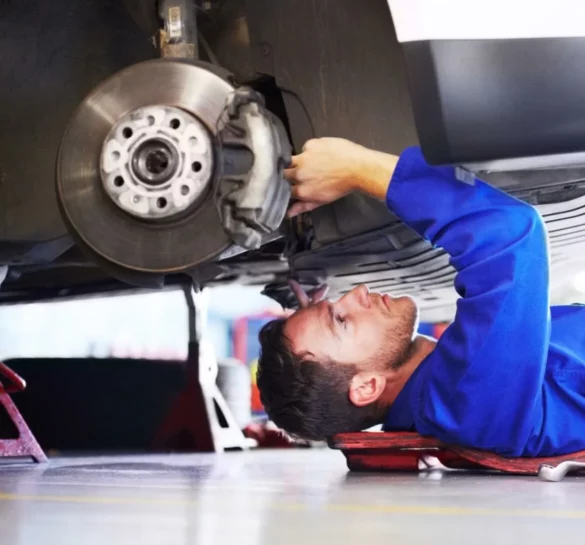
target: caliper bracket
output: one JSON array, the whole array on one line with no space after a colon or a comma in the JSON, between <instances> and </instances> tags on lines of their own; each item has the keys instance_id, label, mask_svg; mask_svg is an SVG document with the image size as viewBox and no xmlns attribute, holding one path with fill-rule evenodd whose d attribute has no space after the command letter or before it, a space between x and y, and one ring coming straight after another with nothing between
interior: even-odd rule
<instances>
[{"instance_id":1,"label":"caliper bracket","mask_svg":"<svg viewBox=\"0 0 585 545\"><path fill-rule=\"evenodd\" d=\"M250 88L242 87L233 93L220 120L219 142L221 171L218 178L216 200L225 230L236 244L248 250L259 248L265 236L277 230L284 220L289 203L291 193L289 184L283 177L283 169L290 163L292 148L285 129L280 119L266 109L263 97Z\"/></svg>"}]
</instances>

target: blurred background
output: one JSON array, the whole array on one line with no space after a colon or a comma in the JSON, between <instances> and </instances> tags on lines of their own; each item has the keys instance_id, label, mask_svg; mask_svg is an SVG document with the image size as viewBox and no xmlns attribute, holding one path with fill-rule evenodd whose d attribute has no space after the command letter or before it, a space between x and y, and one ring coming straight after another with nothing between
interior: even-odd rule
<instances>
[{"instance_id":1,"label":"blurred background","mask_svg":"<svg viewBox=\"0 0 585 545\"><path fill-rule=\"evenodd\" d=\"M43 448L52 451L151 451L154 447L154 440L186 385L186 364L189 341L189 312L182 289L171 289L158 292L102 295L68 300L0 306L0 358L28 381L27 391L14 396L14 400ZM283 315L283 310L279 304L262 295L260 287L235 285L206 289L198 296L197 303L201 329L208 354L218 362L217 384L239 428L263 446L293 446L267 420L256 385L256 373L259 354L258 332L267 321ZM438 338L447 324L420 323L420 332ZM10 425L6 418L0 413L0 427L6 431Z\"/></svg>"},{"instance_id":2,"label":"blurred background","mask_svg":"<svg viewBox=\"0 0 585 545\"><path fill-rule=\"evenodd\" d=\"M194 451L201 448L192 441L176 443L178 421L195 439L200 433L202 408L182 406L197 397L189 380L189 312L184 292L179 287L156 292L100 295L75 299L0 306L0 359L24 377L28 384L25 391L14 396L14 401L43 448L51 452L148 452L166 450ZM217 362L217 377L212 377L226 402L236 427L261 447L316 446L290 441L267 420L256 385L256 375L259 352L258 334L265 322L285 314L280 305L262 294L258 286L233 285L206 289L197 296L198 324L201 328L203 361ZM582 301L585 293L585 274L577 274L566 284L563 301L566 305ZM438 339L449 323L422 321L418 329L422 333ZM7 438L13 432L10 420L0 406L0 435ZM173 438L173 445L156 441L161 434Z\"/></svg>"}]
</instances>

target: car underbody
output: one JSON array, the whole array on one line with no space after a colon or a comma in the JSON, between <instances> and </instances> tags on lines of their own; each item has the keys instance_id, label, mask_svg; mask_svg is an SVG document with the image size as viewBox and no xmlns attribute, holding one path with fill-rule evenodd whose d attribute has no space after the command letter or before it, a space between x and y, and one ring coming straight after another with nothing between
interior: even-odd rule
<instances>
[{"instance_id":1,"label":"car underbody","mask_svg":"<svg viewBox=\"0 0 585 545\"><path fill-rule=\"evenodd\" d=\"M231 215L231 229L224 213L217 221L214 198L186 204L185 215L154 218L159 224L146 224L137 209L100 208L87 197L92 190L102 202L107 196L87 172L98 169L98 159L77 159L92 139L100 143L99 116L82 119L85 111L103 112L108 100L122 89L121 74L129 74L130 102L118 101L116 118L104 124L103 134L129 128L123 115L149 104L165 108L162 119L175 107L184 110L172 88L178 74L188 74L181 100L196 102L202 72L215 73L235 89L244 88L264 98L265 117L284 130L294 152L299 152L307 138L326 136L345 137L369 147L396 154L419 141L402 47L398 44L387 0L298 2L293 0L228 0L197 3L194 65L183 69L185 59L160 59L161 15L154 0L19 0L8 0L0 6L0 51L17 51L0 62L0 120L0 269L7 266L0 302L13 302L134 288L150 289L187 281L209 286L231 282L265 286L265 293L283 304L294 304L285 280L291 275L307 285L329 282L333 298L364 282L376 290L417 297L425 320L442 321L452 318L457 297L453 287L454 272L445 253L419 238L381 203L358 193L294 219L281 221L289 196L276 191L270 202L264 189L262 210L245 237L235 224L251 225L251 219L242 220L242 206ZM585 268L585 168L570 165L557 168L490 169L489 157L477 156L477 175L517 197L538 206L549 230L552 268L551 302L568 303L577 295L567 281ZM250 163L237 174L244 190L250 187ZM167 236L160 235L172 220L183 225ZM81 174L66 170L76 160L87 169ZM235 143L227 137L221 139L222 153ZM134 131L148 130L133 117ZM239 149L253 149L253 144L238 142ZM282 163L288 153L274 151Z\"/></svg>"}]
</instances>

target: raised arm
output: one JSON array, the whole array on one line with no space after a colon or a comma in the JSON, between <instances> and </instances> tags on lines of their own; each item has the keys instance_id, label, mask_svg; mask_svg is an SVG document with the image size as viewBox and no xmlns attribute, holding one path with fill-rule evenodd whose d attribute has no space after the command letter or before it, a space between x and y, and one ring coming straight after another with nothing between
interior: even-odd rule
<instances>
[{"instance_id":1,"label":"raised arm","mask_svg":"<svg viewBox=\"0 0 585 545\"><path fill-rule=\"evenodd\" d=\"M538 438L543 419L542 389L550 335L549 272L546 232L538 212L530 206L478 180L458 181L454 167L429 167L418 148L409 148L399 158L370 150L344 140L322 139L309 142L304 153L296 158L288 174L293 184L293 195L301 200L291 208L292 214L312 209L357 189L383 200L409 226L434 245L443 248L451 257L451 263L457 271L455 287L460 296L454 323L445 331L436 348L412 379L411 398L417 430L449 442L497 451L510 456L528 454Z\"/></svg>"},{"instance_id":2,"label":"raised arm","mask_svg":"<svg viewBox=\"0 0 585 545\"><path fill-rule=\"evenodd\" d=\"M454 323L448 328L416 379L412 392L412 401L417 410L416 421L418 431L452 442L497 451L510 456L522 455L532 439L537 437L542 419L542 389L550 334L549 287L549 271L546 234L542 220L535 209L479 181L468 184L458 181L453 168L432 168L427 165L418 149L412 148L403 153L387 193L387 204L408 225L435 245L446 249L457 272L455 287L460 296Z\"/></svg>"},{"instance_id":3,"label":"raised arm","mask_svg":"<svg viewBox=\"0 0 585 545\"><path fill-rule=\"evenodd\" d=\"M530 445L537 441L543 418L542 388L550 336L549 273L546 232L538 212L530 206L478 180L458 181L455 167L429 167L418 148L409 148L399 158L370 150L344 140L322 139L309 142L304 153L296 158L287 174L293 185L293 193L300 201L291 208L292 214L312 209L355 190L386 200L389 207L409 226L434 245L443 248L451 257L451 263L457 271L455 287L460 296L454 323L446 330L435 349L412 379L411 398L417 431L449 442L492 450L511 456L530 453Z\"/></svg>"},{"instance_id":4,"label":"raised arm","mask_svg":"<svg viewBox=\"0 0 585 545\"><path fill-rule=\"evenodd\" d=\"M454 323L446 330L436 348L415 378L411 400L416 409L415 419L418 431L447 441L497 451L511 456L523 454L532 439L537 438L542 420L542 388L549 341L550 317L548 293L549 271L546 234L542 220L535 209L480 181L467 184L457 180L454 168L434 168L427 165L419 149L411 148L401 156L387 193L387 204L404 222L436 246L444 248L457 272L455 287L460 296Z\"/></svg>"}]
</instances>

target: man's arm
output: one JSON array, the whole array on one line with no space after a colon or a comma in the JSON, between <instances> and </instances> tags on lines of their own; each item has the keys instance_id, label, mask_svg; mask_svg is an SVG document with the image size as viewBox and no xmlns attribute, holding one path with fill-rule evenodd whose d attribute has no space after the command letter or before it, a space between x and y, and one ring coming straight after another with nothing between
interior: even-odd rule
<instances>
[{"instance_id":1,"label":"man's arm","mask_svg":"<svg viewBox=\"0 0 585 545\"><path fill-rule=\"evenodd\" d=\"M497 451L511 456L523 454L531 438L538 436L543 417L541 393L547 357L550 329L548 260L546 234L542 220L535 209L480 181L470 185L456 180L454 168L435 168L428 166L419 149L411 148L402 155L387 192L387 204L404 222L436 246L444 248L457 272L455 286L459 296L455 321L444 333L435 349L416 377L411 399L415 409L415 419L419 432L460 444Z\"/></svg>"},{"instance_id":2,"label":"man's arm","mask_svg":"<svg viewBox=\"0 0 585 545\"><path fill-rule=\"evenodd\" d=\"M524 454L531 438L538 436L543 417L541 392L548 349L550 322L548 293L549 273L546 234L542 220L535 209L480 181L468 184L457 180L454 167L434 168L426 163L419 149L410 147L399 158L369 150L343 140L323 139L310 142L288 172L293 185L293 194L301 201L292 208L292 213L312 209L356 189L386 200L388 206L408 225L436 246L444 248L457 272L455 286L460 296L455 321L444 333L436 348L415 376L411 396L417 430L449 442L497 451L510 456Z\"/></svg>"}]
</instances>

